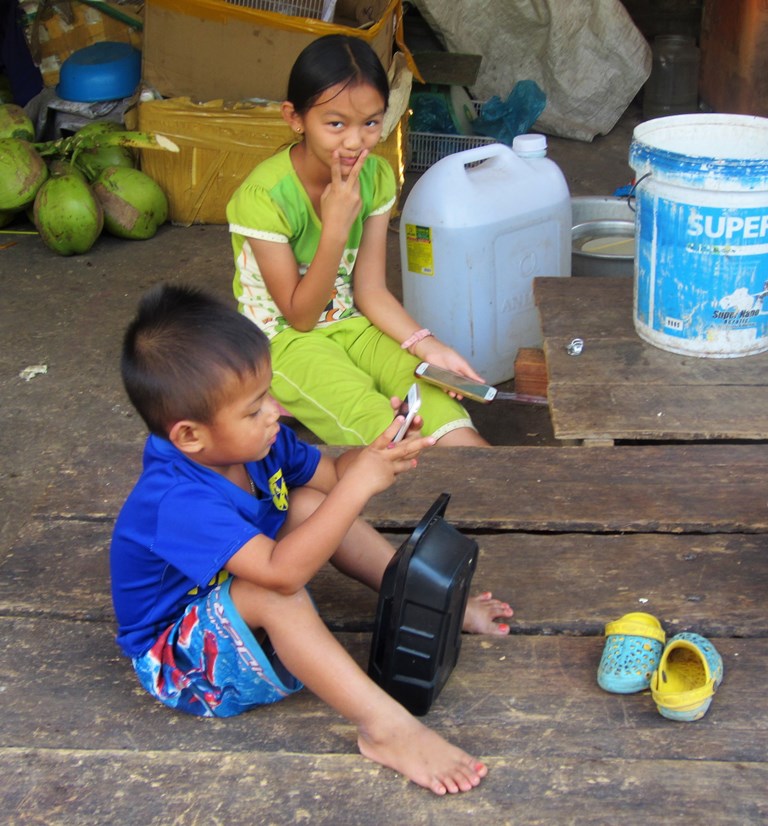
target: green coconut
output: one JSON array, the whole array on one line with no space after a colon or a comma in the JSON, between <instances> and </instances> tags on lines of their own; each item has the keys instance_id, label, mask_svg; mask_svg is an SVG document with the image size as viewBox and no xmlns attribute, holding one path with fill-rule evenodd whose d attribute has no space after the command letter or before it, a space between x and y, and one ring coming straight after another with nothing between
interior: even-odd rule
<instances>
[{"instance_id":1,"label":"green coconut","mask_svg":"<svg viewBox=\"0 0 768 826\"><path fill-rule=\"evenodd\" d=\"M96 145L76 150L74 156L75 163L84 173L89 181L95 181L103 170L111 166L117 166L129 168L136 168L136 159L134 153L129 147L120 145ZM75 138L79 140L105 134L127 133L124 127L117 123L109 121L97 121L86 125L77 131Z\"/></svg>"},{"instance_id":2,"label":"green coconut","mask_svg":"<svg viewBox=\"0 0 768 826\"><path fill-rule=\"evenodd\" d=\"M42 157L29 142L14 138L0 139L0 210L21 210L33 202L40 187L48 177L48 169Z\"/></svg>"},{"instance_id":3,"label":"green coconut","mask_svg":"<svg viewBox=\"0 0 768 826\"><path fill-rule=\"evenodd\" d=\"M77 154L75 164L86 176L90 181L94 181L106 169L111 166L133 168L137 165L133 152L127 147L118 145L114 146L107 145L83 150Z\"/></svg>"},{"instance_id":4,"label":"green coconut","mask_svg":"<svg viewBox=\"0 0 768 826\"><path fill-rule=\"evenodd\" d=\"M103 212L100 204L80 173L53 174L40 188L34 201L34 223L44 243L53 251L64 256L86 253L91 248L101 233L103 225Z\"/></svg>"},{"instance_id":5,"label":"green coconut","mask_svg":"<svg viewBox=\"0 0 768 826\"><path fill-rule=\"evenodd\" d=\"M35 130L33 122L27 115L22 107L12 103L0 104L0 138L16 138L30 142L34 141L35 135Z\"/></svg>"},{"instance_id":6,"label":"green coconut","mask_svg":"<svg viewBox=\"0 0 768 826\"><path fill-rule=\"evenodd\" d=\"M74 164L71 161L64 158L55 158L48 163L50 176L74 175L80 177L85 183L87 181L85 174Z\"/></svg>"},{"instance_id":7,"label":"green coconut","mask_svg":"<svg viewBox=\"0 0 768 826\"><path fill-rule=\"evenodd\" d=\"M166 195L156 182L140 170L122 167L109 167L102 172L93 185L93 190L104 211L104 225L111 234L131 240L143 240L153 237L159 227L168 219L168 203Z\"/></svg>"}]
</instances>

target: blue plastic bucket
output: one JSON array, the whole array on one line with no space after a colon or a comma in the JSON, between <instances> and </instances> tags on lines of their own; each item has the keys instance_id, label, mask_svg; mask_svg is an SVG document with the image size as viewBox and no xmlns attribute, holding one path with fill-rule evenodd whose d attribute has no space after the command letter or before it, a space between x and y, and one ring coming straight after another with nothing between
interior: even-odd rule
<instances>
[{"instance_id":1,"label":"blue plastic bucket","mask_svg":"<svg viewBox=\"0 0 768 826\"><path fill-rule=\"evenodd\" d=\"M716 358L738 357L768 350L768 289L768 118L726 114L695 114L658 118L638 125L634 131L628 159L636 176L636 242L634 312L635 329L641 338L662 349L686 355Z\"/></svg>"}]
</instances>

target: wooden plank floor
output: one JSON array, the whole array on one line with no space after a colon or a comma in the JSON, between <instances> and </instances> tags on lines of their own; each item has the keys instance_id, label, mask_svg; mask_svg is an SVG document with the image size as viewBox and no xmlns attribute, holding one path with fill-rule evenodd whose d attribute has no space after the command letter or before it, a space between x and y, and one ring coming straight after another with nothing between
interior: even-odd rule
<instances>
[{"instance_id":1,"label":"wooden plank floor","mask_svg":"<svg viewBox=\"0 0 768 826\"><path fill-rule=\"evenodd\" d=\"M761 445L676 445L609 448L499 448L431 451L417 469L370 503L366 514L397 545L440 491L452 492L447 517L479 540L480 556L474 584L510 600L517 612L508 638L464 637L459 664L425 721L440 733L486 760L491 771L479 790L442 800L357 755L352 727L306 691L273 707L228 720L202 720L170 712L144 695L113 641L114 629L109 593L107 550L112 521L137 469L133 446L115 446L115 465L95 473L75 459L54 478L0 565L0 693L6 713L0 716L0 766L4 773L3 803L7 822L22 824L181 823L464 824L481 818L503 824L625 823L758 824L768 820L768 701L764 691L768 649L768 524L764 478L768 448ZM725 660L725 679L706 718L692 725L663 720L647 693L620 697L600 690L595 681L605 623L632 609L651 611L669 631L694 630L711 638ZM311 585L321 615L362 666L366 665L376 596L328 568Z\"/></svg>"},{"instance_id":2,"label":"wooden plank floor","mask_svg":"<svg viewBox=\"0 0 768 826\"><path fill-rule=\"evenodd\" d=\"M576 278L569 279L537 278L534 283L534 293L542 325L548 377L548 394L555 437L564 440L580 440L586 443L606 443L618 440L648 441L681 440L768 440L768 353L736 358L718 359L676 355L644 342L635 332L633 320L633 279L624 277ZM585 340L582 355L570 357L565 347L576 336Z\"/></svg>"}]
</instances>

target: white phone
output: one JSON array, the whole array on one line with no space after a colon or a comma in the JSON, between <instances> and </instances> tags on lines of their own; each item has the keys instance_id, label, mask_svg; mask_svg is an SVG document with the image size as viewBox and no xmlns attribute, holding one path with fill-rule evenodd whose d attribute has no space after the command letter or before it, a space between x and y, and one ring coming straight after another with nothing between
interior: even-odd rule
<instances>
[{"instance_id":1,"label":"white phone","mask_svg":"<svg viewBox=\"0 0 768 826\"><path fill-rule=\"evenodd\" d=\"M497 388L469 378L423 361L415 369L415 375L430 383L452 391L464 397L483 403L490 403L497 396Z\"/></svg>"},{"instance_id":2,"label":"white phone","mask_svg":"<svg viewBox=\"0 0 768 826\"><path fill-rule=\"evenodd\" d=\"M393 443L398 442L403 439L421 406L421 397L418 384L414 383L410 388L406 397L397 412L396 416L404 416L405 420L392 440Z\"/></svg>"}]
</instances>

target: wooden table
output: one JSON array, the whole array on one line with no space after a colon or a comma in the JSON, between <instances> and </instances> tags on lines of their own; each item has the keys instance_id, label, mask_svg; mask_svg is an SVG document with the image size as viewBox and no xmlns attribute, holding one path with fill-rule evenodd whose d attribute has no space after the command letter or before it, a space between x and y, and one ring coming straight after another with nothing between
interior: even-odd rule
<instances>
[{"instance_id":1,"label":"wooden table","mask_svg":"<svg viewBox=\"0 0 768 826\"><path fill-rule=\"evenodd\" d=\"M548 378L548 394L554 433L557 439L587 444L612 444L617 440L646 441L741 440L768 440L768 353L729 359L700 358L673 354L644 342L635 331L633 321L633 278L622 277L537 278L534 282L534 294L542 325ZM583 353L578 356L567 355L567 344L575 337L584 339Z\"/></svg>"},{"instance_id":2,"label":"wooden table","mask_svg":"<svg viewBox=\"0 0 768 826\"><path fill-rule=\"evenodd\" d=\"M514 604L513 635L501 638L465 636L458 665L424 722L489 763L490 773L478 790L441 800L357 754L353 727L306 691L281 703L228 720L202 720L165 709L143 693L115 644L106 554L113 521L141 460L135 445L113 444L109 463L81 453L52 480L27 523L0 559L0 678L4 713L0 717L0 768L5 778L3 811L10 824L303 823L358 826L489 823L498 824L755 824L768 822L768 696L765 691L768 633L765 596L768 585L768 512L765 479L768 445L641 445L585 449L581 447L437 448L366 507L365 516L398 545L441 491L452 492L446 518L480 543L475 589L489 588ZM677 724L660 717L649 694L613 695L595 683L605 623L635 609L657 615L668 633L691 629L712 639L725 661L725 679L703 721ZM366 666L376 595L327 567L311 583L318 609L338 639Z\"/></svg>"}]
</instances>

